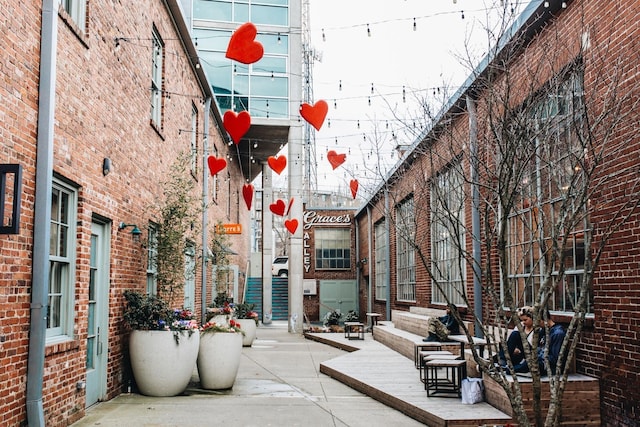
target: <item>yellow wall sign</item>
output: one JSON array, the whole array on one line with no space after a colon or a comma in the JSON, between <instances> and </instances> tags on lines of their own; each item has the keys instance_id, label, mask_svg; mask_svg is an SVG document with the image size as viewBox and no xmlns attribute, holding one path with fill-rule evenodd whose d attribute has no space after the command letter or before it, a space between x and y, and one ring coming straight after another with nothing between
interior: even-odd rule
<instances>
[{"instance_id":1,"label":"yellow wall sign","mask_svg":"<svg viewBox=\"0 0 640 427\"><path fill-rule=\"evenodd\" d=\"M242 234L242 225L240 224L218 224L216 227L216 232L219 234Z\"/></svg>"}]
</instances>

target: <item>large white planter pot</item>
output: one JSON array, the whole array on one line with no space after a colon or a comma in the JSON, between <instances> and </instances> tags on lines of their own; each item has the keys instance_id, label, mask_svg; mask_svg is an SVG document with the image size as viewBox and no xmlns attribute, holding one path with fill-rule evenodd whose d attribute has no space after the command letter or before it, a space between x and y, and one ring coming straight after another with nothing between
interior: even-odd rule
<instances>
[{"instance_id":1,"label":"large white planter pot","mask_svg":"<svg viewBox=\"0 0 640 427\"><path fill-rule=\"evenodd\" d=\"M190 335L186 330L179 334L179 344L176 343L173 331L141 331L135 330L130 334L129 349L132 368L135 380L140 393L150 396L174 396L183 392L187 387L192 375L196 362L199 350L200 333L197 329Z\"/></svg>"},{"instance_id":2,"label":"large white planter pot","mask_svg":"<svg viewBox=\"0 0 640 427\"><path fill-rule=\"evenodd\" d=\"M257 331L257 326L255 320L251 319L236 319L245 335L243 337L243 347L250 347L255 339Z\"/></svg>"},{"instance_id":3,"label":"large white planter pot","mask_svg":"<svg viewBox=\"0 0 640 427\"><path fill-rule=\"evenodd\" d=\"M202 388L215 390L228 389L233 386L238 371L242 349L242 334L238 333L216 332L212 333L202 333L197 361L198 373Z\"/></svg>"}]
</instances>

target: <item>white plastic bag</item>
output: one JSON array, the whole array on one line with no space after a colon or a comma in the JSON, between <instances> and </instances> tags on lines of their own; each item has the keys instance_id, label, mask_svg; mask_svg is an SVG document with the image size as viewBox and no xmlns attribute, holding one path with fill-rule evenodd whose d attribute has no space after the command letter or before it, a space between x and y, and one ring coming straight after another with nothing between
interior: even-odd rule
<instances>
[{"instance_id":1,"label":"white plastic bag","mask_svg":"<svg viewBox=\"0 0 640 427\"><path fill-rule=\"evenodd\" d=\"M466 378L462 380L461 390L462 404L473 404L485 401L483 397L484 386L481 378Z\"/></svg>"}]
</instances>

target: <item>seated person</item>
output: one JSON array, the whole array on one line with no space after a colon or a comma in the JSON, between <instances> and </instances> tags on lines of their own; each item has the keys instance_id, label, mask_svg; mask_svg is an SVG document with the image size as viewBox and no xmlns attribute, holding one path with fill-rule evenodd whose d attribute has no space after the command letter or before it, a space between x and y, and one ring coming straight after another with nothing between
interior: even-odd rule
<instances>
[{"instance_id":1,"label":"seated person","mask_svg":"<svg viewBox=\"0 0 640 427\"><path fill-rule=\"evenodd\" d=\"M523 372L528 372L528 366L521 364L525 357L525 351L519 329L516 326L510 334L507 340L507 351L510 359L516 369L516 372L520 372L517 367L527 370ZM517 311L519 318L527 338L530 349L533 341L534 331L532 308L533 307L527 306L519 308ZM501 344L499 354L499 362L503 367L507 367L507 362L504 348Z\"/></svg>"},{"instance_id":2,"label":"seated person","mask_svg":"<svg viewBox=\"0 0 640 427\"><path fill-rule=\"evenodd\" d=\"M434 317L429 318L428 325L428 331L429 335L422 340L426 342L439 341L448 341L448 335L456 335L460 334L459 325L451 310L457 310L456 304L450 304L446 309L446 314L443 316L438 318Z\"/></svg>"},{"instance_id":3,"label":"seated person","mask_svg":"<svg viewBox=\"0 0 640 427\"><path fill-rule=\"evenodd\" d=\"M566 335L566 332L562 324L556 323L552 320L548 311L544 315L546 316L547 321L541 320L541 323L545 322L547 327L549 328L549 347L548 358L552 373L555 374L562 344ZM543 328L539 333L539 342L537 350L537 358L540 374L547 375L544 358L546 340L546 332ZM526 359L524 359L517 365L514 364L514 368L515 372L529 372L529 368Z\"/></svg>"}]
</instances>

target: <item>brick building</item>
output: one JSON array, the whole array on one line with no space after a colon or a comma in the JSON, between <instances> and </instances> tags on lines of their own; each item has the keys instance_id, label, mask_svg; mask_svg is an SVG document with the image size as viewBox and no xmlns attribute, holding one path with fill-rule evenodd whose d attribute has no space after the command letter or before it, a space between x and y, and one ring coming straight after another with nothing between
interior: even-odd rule
<instances>
[{"instance_id":1,"label":"brick building","mask_svg":"<svg viewBox=\"0 0 640 427\"><path fill-rule=\"evenodd\" d=\"M198 63L198 56L178 1L99 2L47 0L4 3L0 50L0 160L3 185L3 224L0 242L0 358L3 367L0 376L0 425L36 425L39 417L49 426L64 426L82 417L87 406L118 395L132 382L126 366L126 330L122 324L123 290L153 290L156 271L149 262L164 189L162 185L176 171L172 168L183 154L188 159L180 171L192 180L197 207L206 199L209 230L218 222L248 225L248 211L243 207L241 193L245 181L238 163L228 156L228 167L212 178L204 161L208 153L222 159L231 153L209 82ZM212 231L206 236L197 231L188 237L192 247L185 259L196 267L196 279L185 284L185 303L199 312L203 300L202 291L202 260L208 258L201 241L211 241ZM230 263L245 266L249 240L246 233L228 236L234 251Z\"/></svg>"},{"instance_id":2,"label":"brick building","mask_svg":"<svg viewBox=\"0 0 640 427\"><path fill-rule=\"evenodd\" d=\"M637 165L640 155L638 101L640 94L637 40L640 35L640 3L618 1L603 3L576 1L533 1L433 121L433 125L417 139L366 206L356 213L358 257L370 260L364 274L371 284L370 302L374 310L389 318L391 310L409 310L412 306L442 308L449 302L467 306L488 324L499 318L491 297L496 295L503 307L537 304L541 295L547 295L554 320L570 322L584 299L584 327L576 349L577 372L599 378L603 426L638 426L640 394L631 384L640 383L638 328L633 325L640 297L638 259L639 202ZM596 261L592 284L585 274ZM549 291L546 283L558 284Z\"/></svg>"}]
</instances>

